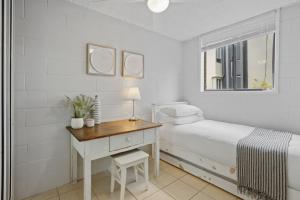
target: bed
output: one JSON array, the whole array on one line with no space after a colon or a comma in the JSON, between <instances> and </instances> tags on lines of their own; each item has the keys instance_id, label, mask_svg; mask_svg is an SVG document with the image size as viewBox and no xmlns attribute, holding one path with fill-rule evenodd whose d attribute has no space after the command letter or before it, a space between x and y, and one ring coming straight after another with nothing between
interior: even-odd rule
<instances>
[{"instance_id":1,"label":"bed","mask_svg":"<svg viewBox=\"0 0 300 200\"><path fill-rule=\"evenodd\" d=\"M165 123L160 130L160 140L161 158L166 161L182 169L224 189L244 199L252 199L237 192L236 179L236 147L239 140L249 135L254 129L254 127L216 121L210 120L203 120L194 123L181 125L174 125L170 123ZM293 135L289 148L288 161L288 200L300 200L300 135ZM153 105L153 121L156 121L156 116L160 109L171 104L164 104L162 105ZM185 102L178 102L174 104L185 104Z\"/></svg>"}]
</instances>

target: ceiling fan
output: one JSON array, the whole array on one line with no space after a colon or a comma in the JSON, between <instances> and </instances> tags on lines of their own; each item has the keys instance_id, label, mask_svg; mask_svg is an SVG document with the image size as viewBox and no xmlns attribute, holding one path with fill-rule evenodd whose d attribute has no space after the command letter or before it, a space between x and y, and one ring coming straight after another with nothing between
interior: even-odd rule
<instances>
[{"instance_id":1,"label":"ceiling fan","mask_svg":"<svg viewBox=\"0 0 300 200\"><path fill-rule=\"evenodd\" d=\"M170 3L182 3L199 2L199 0L88 0L91 2L106 2L129 3L146 3L149 10L153 12L154 13L160 13L168 9Z\"/></svg>"}]
</instances>

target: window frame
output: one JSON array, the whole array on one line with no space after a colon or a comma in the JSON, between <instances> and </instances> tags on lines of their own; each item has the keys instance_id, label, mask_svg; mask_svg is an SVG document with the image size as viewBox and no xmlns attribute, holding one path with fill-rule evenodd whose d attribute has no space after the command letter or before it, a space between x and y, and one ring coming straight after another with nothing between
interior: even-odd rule
<instances>
[{"instance_id":1,"label":"window frame","mask_svg":"<svg viewBox=\"0 0 300 200\"><path fill-rule=\"evenodd\" d=\"M280 12L281 8L276 10L275 22L276 28L275 26L275 31L272 32L276 34L275 35L274 40L275 44L273 48L273 61L274 63L273 68L274 66L273 73L273 89L268 90L258 89L231 89L213 90L209 89L208 91L206 88L206 67L202 67L202 60L201 62L202 57L201 40L201 36L199 36L198 41L199 42L198 55L200 57L198 60L198 66L200 69L200 82L200 93L207 93L211 94L215 93L217 94L224 93L229 94L233 93L234 94L238 93L265 94L275 94L275 95L279 94L279 57L280 35ZM257 37L262 34L257 34L257 35L250 37L245 40L248 40ZM235 43L240 42L242 41L236 41L237 42Z\"/></svg>"}]
</instances>

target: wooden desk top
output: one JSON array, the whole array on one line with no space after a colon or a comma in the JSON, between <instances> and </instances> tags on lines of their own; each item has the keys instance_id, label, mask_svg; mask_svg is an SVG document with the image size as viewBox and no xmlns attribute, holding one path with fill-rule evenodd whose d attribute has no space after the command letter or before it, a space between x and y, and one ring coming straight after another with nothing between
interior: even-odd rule
<instances>
[{"instance_id":1,"label":"wooden desk top","mask_svg":"<svg viewBox=\"0 0 300 200\"><path fill-rule=\"evenodd\" d=\"M123 134L131 132L160 127L161 125L162 124L143 121L145 120L130 121L127 119L125 120L120 120L116 121L104 122L95 126L90 128L86 127L84 127L80 129L72 129L70 126L66 127L69 131L77 140L82 141L92 140L93 139L106 137L116 135Z\"/></svg>"}]
</instances>

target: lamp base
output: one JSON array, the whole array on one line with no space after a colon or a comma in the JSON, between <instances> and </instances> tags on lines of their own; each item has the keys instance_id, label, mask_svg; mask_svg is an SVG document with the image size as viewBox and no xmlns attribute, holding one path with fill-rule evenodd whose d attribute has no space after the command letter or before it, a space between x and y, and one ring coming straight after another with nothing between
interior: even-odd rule
<instances>
[{"instance_id":1,"label":"lamp base","mask_svg":"<svg viewBox=\"0 0 300 200\"><path fill-rule=\"evenodd\" d=\"M138 119L134 117L132 117L128 120L131 121L137 121Z\"/></svg>"}]
</instances>

